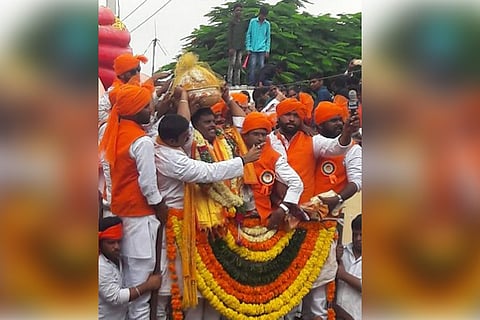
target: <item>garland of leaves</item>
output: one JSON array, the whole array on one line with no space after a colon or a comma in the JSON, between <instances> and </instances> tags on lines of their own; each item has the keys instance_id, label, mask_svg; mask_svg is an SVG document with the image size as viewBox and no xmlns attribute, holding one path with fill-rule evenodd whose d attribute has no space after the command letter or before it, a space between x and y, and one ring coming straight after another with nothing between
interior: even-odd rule
<instances>
[{"instance_id":1,"label":"garland of leaves","mask_svg":"<svg viewBox=\"0 0 480 320\"><path fill-rule=\"evenodd\" d=\"M227 244L221 238L210 242L210 246L217 260L232 279L242 284L253 286L264 285L272 282L291 265L292 261L296 258L302 243L305 239L306 235L306 231L301 229L296 229L289 244L280 252L272 252L279 255L272 257L270 261L260 262L251 261L241 257L229 248Z\"/></svg>"},{"instance_id":2,"label":"garland of leaves","mask_svg":"<svg viewBox=\"0 0 480 320\"><path fill-rule=\"evenodd\" d=\"M243 205L243 199L234 193L222 182L215 182L208 184L203 184L205 190L206 189L209 196L215 201L232 211L232 208L239 207ZM195 158L204 162L211 163L215 162L216 159L215 156L210 149L208 143L200 133L196 129L194 132L194 141L196 144L196 149ZM226 148L222 148L224 152L229 152L230 154L226 157L231 156L232 158L230 147ZM220 140L226 140L225 138Z\"/></svg>"}]
</instances>

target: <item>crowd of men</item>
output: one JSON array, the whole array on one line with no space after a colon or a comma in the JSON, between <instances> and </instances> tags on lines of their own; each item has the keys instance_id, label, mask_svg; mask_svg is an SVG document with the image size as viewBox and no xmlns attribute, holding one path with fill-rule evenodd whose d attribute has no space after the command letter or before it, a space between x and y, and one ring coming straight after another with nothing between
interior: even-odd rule
<instances>
[{"instance_id":1,"label":"crowd of men","mask_svg":"<svg viewBox=\"0 0 480 320\"><path fill-rule=\"evenodd\" d=\"M300 88L275 86L264 76L262 86L254 90L252 98L248 92L230 93L228 86L222 87L222 100L210 107L202 106L199 98L191 98L181 86L169 90L169 80L156 87L157 75L141 83L140 78L141 63L146 63L146 57L124 53L115 59L114 68L117 78L99 101L100 214L99 219L99 319L177 319L179 314L186 319L221 319L221 315L201 294L195 307L183 309L172 300L172 292L185 290L172 282L188 257L177 254L175 258L176 269L170 269L167 246L168 217L184 210L185 199L202 191L201 186L207 184L219 186L216 201L220 211L216 213L218 220L194 221L200 229L217 230L228 202L240 201L247 215L258 216L261 225L271 230L293 226L301 205L316 195L326 193L321 199L331 213L362 189L361 104L358 98L354 109L348 89L356 89L357 97L361 97L358 86L348 88L348 81L339 81L333 93L324 85L322 73L311 76L309 92ZM338 319L361 319L361 213L352 222L352 243L332 245L327 260L317 280L299 305L286 315L284 319L327 319L327 301L325 284L337 280L337 295L334 307ZM262 42L255 37L269 33L266 8L262 8L258 16L250 21L245 41L252 66L269 55L269 40ZM229 49L231 66L242 60L242 48L233 44ZM284 187L283 192L277 193L271 181L279 181ZM231 84L238 74L229 66L228 76ZM238 17L241 6L235 6L234 17Z\"/></svg>"}]
</instances>

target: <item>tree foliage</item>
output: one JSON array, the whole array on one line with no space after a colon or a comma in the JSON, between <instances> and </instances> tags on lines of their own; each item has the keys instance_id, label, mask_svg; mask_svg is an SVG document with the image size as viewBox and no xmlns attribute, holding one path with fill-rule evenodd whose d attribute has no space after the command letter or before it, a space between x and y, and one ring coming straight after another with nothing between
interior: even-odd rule
<instances>
[{"instance_id":1,"label":"tree foliage","mask_svg":"<svg viewBox=\"0 0 480 320\"><path fill-rule=\"evenodd\" d=\"M328 14L314 16L308 13L300 13L299 10L309 1L301 0L283 0L274 5L269 5L257 0L239 0L243 5L243 19L249 20L257 15L259 7L263 5L269 8L269 13L267 18L271 24L271 45L270 60L274 61L287 60L288 71L281 74L278 80L282 83L290 83L306 79L314 72L322 71L326 75L331 75L343 72L352 58L361 58L361 13L351 14L344 14L334 18ZM221 75L226 75L228 63L227 32L228 25L233 9L233 5L238 1L232 1L216 7L206 15L209 19L209 25L202 25L194 30L190 36L186 37L187 43L184 47L184 51L192 51L199 55L200 60L208 63L214 71ZM172 68L175 64L171 64L163 68Z\"/></svg>"}]
</instances>

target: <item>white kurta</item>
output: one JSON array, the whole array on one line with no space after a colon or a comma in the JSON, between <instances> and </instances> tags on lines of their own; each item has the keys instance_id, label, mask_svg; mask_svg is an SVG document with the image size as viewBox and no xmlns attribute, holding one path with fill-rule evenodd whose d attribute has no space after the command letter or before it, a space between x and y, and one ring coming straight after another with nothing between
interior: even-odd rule
<instances>
[{"instance_id":1,"label":"white kurta","mask_svg":"<svg viewBox=\"0 0 480 320\"><path fill-rule=\"evenodd\" d=\"M128 288L124 288L123 277L122 262L120 261L119 267L102 254L99 254L98 263L98 278L99 282L98 289L99 296L98 313L98 319L109 319L114 320L121 319L125 319L128 308L128 302L130 298L130 292Z\"/></svg>"},{"instance_id":2,"label":"white kurta","mask_svg":"<svg viewBox=\"0 0 480 320\"><path fill-rule=\"evenodd\" d=\"M337 298L336 303L340 306L352 316L356 320L360 320L362 317L362 296L360 292L343 281L339 279L337 287ZM361 255L357 260L353 253L353 244L351 243L345 246L343 255L342 257L342 261L346 271L350 274L362 280L362 259Z\"/></svg>"}]
</instances>

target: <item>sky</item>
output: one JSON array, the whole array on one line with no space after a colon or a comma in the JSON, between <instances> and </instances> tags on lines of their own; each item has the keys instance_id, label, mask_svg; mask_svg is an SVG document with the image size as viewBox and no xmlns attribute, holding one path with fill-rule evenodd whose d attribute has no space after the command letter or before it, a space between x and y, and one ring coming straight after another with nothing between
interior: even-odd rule
<instances>
[{"instance_id":1,"label":"sky","mask_svg":"<svg viewBox=\"0 0 480 320\"><path fill-rule=\"evenodd\" d=\"M150 75L152 71L153 53L152 41L155 37L155 29L158 41L155 56L155 69L174 61L176 56L180 53L185 41L180 40L191 34L193 30L203 24L208 24L208 19L204 15L211 11L213 7L221 5L227 1L211 0L119 0L119 12L120 18L131 33L130 45L134 54L145 54L149 60L142 68L142 72ZM362 0L310 0L311 4L307 4L304 10L313 15L329 13L333 15L343 13L354 13L361 12ZM158 13L142 25L137 28L144 20L150 16L162 6L165 6ZM273 5L279 0L267 0L266 2ZM99 5L106 5L107 0L99 0ZM137 10L130 14L138 5L142 5Z\"/></svg>"}]
</instances>

